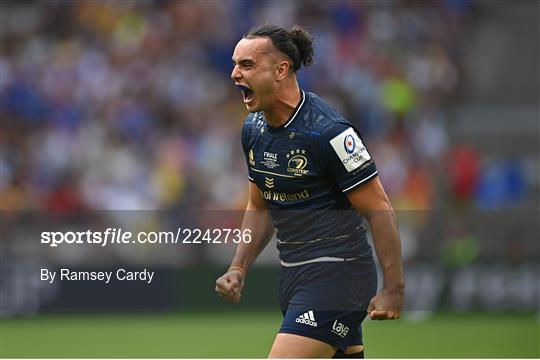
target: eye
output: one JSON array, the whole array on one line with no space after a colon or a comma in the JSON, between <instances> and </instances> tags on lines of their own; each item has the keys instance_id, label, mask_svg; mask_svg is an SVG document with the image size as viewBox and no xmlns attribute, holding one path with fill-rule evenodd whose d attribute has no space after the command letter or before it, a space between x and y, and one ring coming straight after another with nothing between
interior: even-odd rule
<instances>
[{"instance_id":1,"label":"eye","mask_svg":"<svg viewBox=\"0 0 540 360\"><path fill-rule=\"evenodd\" d=\"M249 70L253 68L253 62L248 60L244 61L239 62L239 64L242 69Z\"/></svg>"}]
</instances>

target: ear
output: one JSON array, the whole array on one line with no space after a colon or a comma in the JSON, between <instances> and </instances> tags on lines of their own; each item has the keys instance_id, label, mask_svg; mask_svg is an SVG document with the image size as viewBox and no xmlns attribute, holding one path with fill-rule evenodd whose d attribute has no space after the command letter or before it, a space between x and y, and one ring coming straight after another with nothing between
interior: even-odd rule
<instances>
[{"instance_id":1,"label":"ear","mask_svg":"<svg viewBox=\"0 0 540 360\"><path fill-rule=\"evenodd\" d=\"M275 80L280 81L287 77L289 71L290 65L288 61L282 61L277 64L275 72Z\"/></svg>"}]
</instances>

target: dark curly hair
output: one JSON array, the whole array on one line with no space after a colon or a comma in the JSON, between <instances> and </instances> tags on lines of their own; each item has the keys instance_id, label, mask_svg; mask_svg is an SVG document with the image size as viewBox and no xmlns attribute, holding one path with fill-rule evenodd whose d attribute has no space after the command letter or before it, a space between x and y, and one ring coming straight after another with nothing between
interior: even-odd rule
<instances>
[{"instance_id":1,"label":"dark curly hair","mask_svg":"<svg viewBox=\"0 0 540 360\"><path fill-rule=\"evenodd\" d=\"M274 47L279 51L287 55L292 60L293 64L292 68L295 73L300 69L301 65L308 66L313 63L313 38L308 31L298 25L294 25L290 30L273 25L265 25L258 27L252 28L249 32L244 35L244 38L266 37L270 38Z\"/></svg>"}]
</instances>

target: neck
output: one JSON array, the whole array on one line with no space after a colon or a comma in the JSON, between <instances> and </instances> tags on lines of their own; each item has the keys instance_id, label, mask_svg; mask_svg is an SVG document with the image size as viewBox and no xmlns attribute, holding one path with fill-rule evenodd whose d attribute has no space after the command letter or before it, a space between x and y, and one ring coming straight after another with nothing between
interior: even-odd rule
<instances>
[{"instance_id":1,"label":"neck","mask_svg":"<svg viewBox=\"0 0 540 360\"><path fill-rule=\"evenodd\" d=\"M296 107L301 100L301 92L298 84L295 80L293 85L285 86L278 92L274 101L274 106L270 109L263 111L266 120L271 127L279 127L286 123L293 113Z\"/></svg>"}]
</instances>

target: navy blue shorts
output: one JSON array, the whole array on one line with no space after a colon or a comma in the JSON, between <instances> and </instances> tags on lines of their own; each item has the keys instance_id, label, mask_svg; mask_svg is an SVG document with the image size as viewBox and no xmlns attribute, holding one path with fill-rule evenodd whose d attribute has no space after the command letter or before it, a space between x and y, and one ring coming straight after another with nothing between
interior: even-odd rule
<instances>
[{"instance_id":1,"label":"navy blue shorts","mask_svg":"<svg viewBox=\"0 0 540 360\"><path fill-rule=\"evenodd\" d=\"M372 297L376 294L377 286L377 276L373 258L340 262L319 262L290 267L281 266L280 290L279 299L284 318L279 332L299 335L319 340L334 346L343 351L349 346L363 344L361 324L367 314L367 308Z\"/></svg>"}]
</instances>

